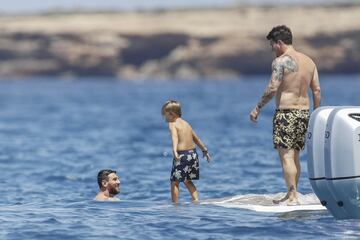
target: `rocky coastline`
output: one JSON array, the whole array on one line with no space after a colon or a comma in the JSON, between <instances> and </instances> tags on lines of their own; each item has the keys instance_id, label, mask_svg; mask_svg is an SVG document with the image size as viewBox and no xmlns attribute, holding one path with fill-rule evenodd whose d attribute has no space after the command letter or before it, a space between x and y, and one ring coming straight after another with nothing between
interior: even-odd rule
<instances>
[{"instance_id":1,"label":"rocky coastline","mask_svg":"<svg viewBox=\"0 0 360 240\"><path fill-rule=\"evenodd\" d=\"M268 74L272 59L269 44L264 37L274 25L285 24L292 28L294 36L294 46L312 57L317 64L321 73L334 74L360 74L360 5L343 6L311 7L307 6L269 7L237 7L221 9L196 9L144 12L120 12L43 14L23 16L0 16L0 77L5 78L24 78L38 76L53 76L63 78L90 77L100 76L131 80L140 79L235 79L248 74Z\"/></svg>"}]
</instances>

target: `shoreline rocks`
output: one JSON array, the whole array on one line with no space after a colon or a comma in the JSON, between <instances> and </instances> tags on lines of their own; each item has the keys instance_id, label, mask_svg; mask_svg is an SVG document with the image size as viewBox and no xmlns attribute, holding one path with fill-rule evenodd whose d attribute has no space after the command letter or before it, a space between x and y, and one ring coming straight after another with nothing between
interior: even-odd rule
<instances>
[{"instance_id":1,"label":"shoreline rocks","mask_svg":"<svg viewBox=\"0 0 360 240\"><path fill-rule=\"evenodd\" d=\"M99 76L129 79L231 79L247 74L269 74L272 57L266 35L274 25L285 24L292 28L294 36L294 46L314 59L318 66L320 73L339 74L360 74L360 20L359 16L360 6L309 7L285 7L279 8L267 7L240 7L214 10L206 9L175 11L115 13L84 13L24 16L0 16L0 76L5 77L23 78L37 76L76 77Z\"/></svg>"}]
</instances>

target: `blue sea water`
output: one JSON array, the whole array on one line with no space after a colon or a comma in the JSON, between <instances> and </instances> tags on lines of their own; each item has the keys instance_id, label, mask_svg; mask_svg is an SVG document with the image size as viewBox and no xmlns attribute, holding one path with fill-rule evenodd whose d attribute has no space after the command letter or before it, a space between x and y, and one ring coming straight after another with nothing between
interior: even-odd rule
<instances>
[{"instance_id":1,"label":"blue sea water","mask_svg":"<svg viewBox=\"0 0 360 240\"><path fill-rule=\"evenodd\" d=\"M166 124L160 113L161 106L167 99L177 99L183 104L183 117L188 120L207 146L214 159L210 164L202 159L200 181L195 182L202 200L216 199L249 194L267 195L286 191L277 154L272 147L271 126L274 103L264 108L256 125L249 122L249 112L261 95L268 81L266 76L245 77L239 81L173 81L125 82L106 79L80 80L76 81L49 79L18 81L0 81L0 185L1 189L0 206L0 239L281 239L285 238L296 239L352 239L360 239L360 223L356 220L336 220L326 211L308 211L284 213L262 213L213 205L191 204L187 190L182 186L179 207L170 203L169 178L172 160L170 139ZM360 76L322 76L323 105L360 105ZM97 171L104 168L117 169L121 179L120 202L96 202L92 200L98 191L96 180ZM307 177L306 149L301 157L302 169L299 190L302 194L313 193Z\"/></svg>"}]
</instances>

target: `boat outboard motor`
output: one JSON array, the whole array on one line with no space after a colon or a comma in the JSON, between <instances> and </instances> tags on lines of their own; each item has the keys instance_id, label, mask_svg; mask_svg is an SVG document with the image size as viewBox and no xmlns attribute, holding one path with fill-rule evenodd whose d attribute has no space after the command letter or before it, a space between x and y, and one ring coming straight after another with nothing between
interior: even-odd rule
<instances>
[{"instance_id":1,"label":"boat outboard motor","mask_svg":"<svg viewBox=\"0 0 360 240\"><path fill-rule=\"evenodd\" d=\"M315 110L311 115L308 128L307 135L307 145L308 159L307 163L308 167L308 176L312 187L314 192L320 200L321 204L327 208L335 218L344 218L348 215L343 208L339 209L336 201L328 188L327 182L325 176L324 138L325 135L326 125L330 113L336 108L332 106L326 107L320 107Z\"/></svg>"},{"instance_id":2,"label":"boat outboard motor","mask_svg":"<svg viewBox=\"0 0 360 240\"><path fill-rule=\"evenodd\" d=\"M331 112L327 123L325 137L325 177L330 191L337 202L337 208L330 211L335 216L342 214L344 209L347 215L345 218L360 218L360 107L349 107L336 109Z\"/></svg>"}]
</instances>

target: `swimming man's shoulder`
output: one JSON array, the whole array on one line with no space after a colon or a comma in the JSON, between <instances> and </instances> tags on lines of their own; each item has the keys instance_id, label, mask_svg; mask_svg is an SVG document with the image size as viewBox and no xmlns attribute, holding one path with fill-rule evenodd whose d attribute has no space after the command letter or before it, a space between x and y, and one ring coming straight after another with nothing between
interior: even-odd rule
<instances>
[{"instance_id":1,"label":"swimming man's shoulder","mask_svg":"<svg viewBox=\"0 0 360 240\"><path fill-rule=\"evenodd\" d=\"M103 201L108 199L106 198L101 192L97 194L94 199L96 201Z\"/></svg>"}]
</instances>

